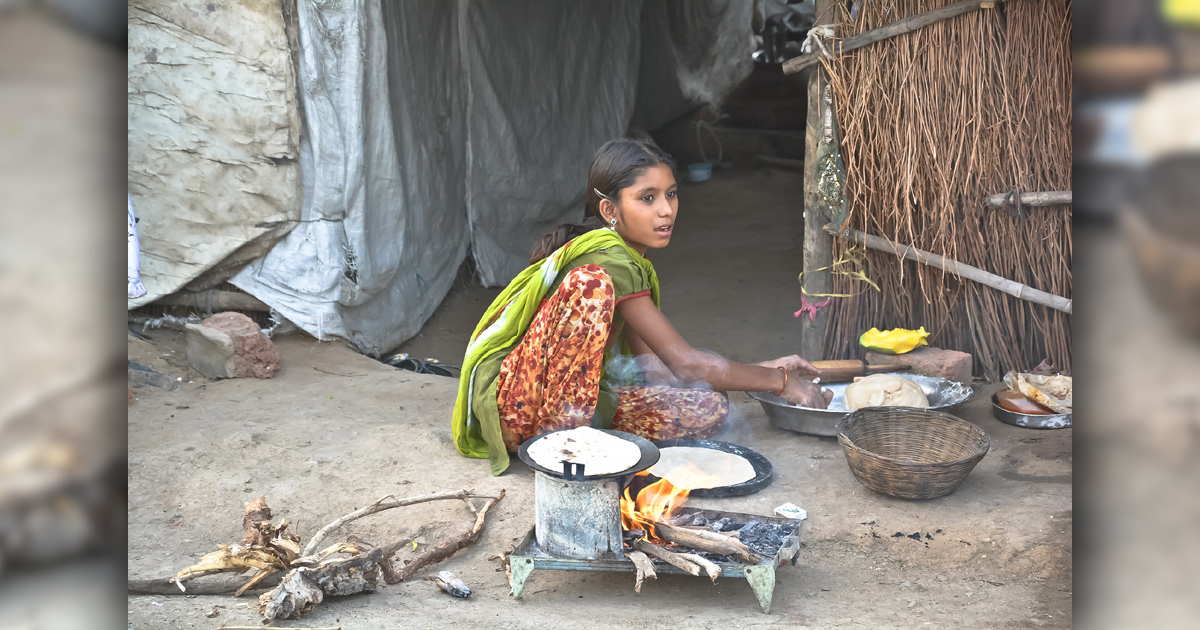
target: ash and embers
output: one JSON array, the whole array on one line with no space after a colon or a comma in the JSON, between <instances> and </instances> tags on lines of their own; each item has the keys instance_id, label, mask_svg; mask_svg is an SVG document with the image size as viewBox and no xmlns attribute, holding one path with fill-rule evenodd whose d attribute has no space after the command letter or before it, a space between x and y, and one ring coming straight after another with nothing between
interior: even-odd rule
<instances>
[{"instance_id":1,"label":"ash and embers","mask_svg":"<svg viewBox=\"0 0 1200 630\"><path fill-rule=\"evenodd\" d=\"M718 532L728 533L737 532L738 539L756 553L765 557L774 557L781 549L785 541L795 530L795 524L777 524L761 521L740 522L726 516L712 521L700 512L678 514L668 519L667 524L682 527L702 527ZM739 563L739 561L724 555L687 549L687 553L695 553L716 563Z\"/></svg>"}]
</instances>

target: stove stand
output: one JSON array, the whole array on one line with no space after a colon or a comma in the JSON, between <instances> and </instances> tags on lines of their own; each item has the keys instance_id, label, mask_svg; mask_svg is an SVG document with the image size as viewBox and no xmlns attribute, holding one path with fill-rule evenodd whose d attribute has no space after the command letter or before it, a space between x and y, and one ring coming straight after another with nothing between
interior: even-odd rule
<instances>
[{"instance_id":1,"label":"stove stand","mask_svg":"<svg viewBox=\"0 0 1200 630\"><path fill-rule=\"evenodd\" d=\"M721 578L745 578L753 590L764 613L769 613L774 589L776 568L787 563L794 565L798 554L803 519L789 519L711 510L692 510L686 508L679 510L681 514L700 513L712 521L726 516L737 522L745 523L756 521L779 525L783 524L794 525L792 533L786 537L780 549L757 566L730 562L717 563L722 569ZM510 555L511 585L513 597L520 599L528 576L536 569L547 570L637 572L633 562L627 558L613 559L571 559L554 557L541 549L537 544L535 527L530 530ZM652 558L656 574L689 575L680 569ZM709 580L703 574L700 579Z\"/></svg>"}]
</instances>

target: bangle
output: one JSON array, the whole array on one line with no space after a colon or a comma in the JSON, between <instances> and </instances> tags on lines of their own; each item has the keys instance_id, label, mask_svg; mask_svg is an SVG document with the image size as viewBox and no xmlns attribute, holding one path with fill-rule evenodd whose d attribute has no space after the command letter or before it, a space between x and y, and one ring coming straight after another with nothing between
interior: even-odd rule
<instances>
[{"instance_id":1,"label":"bangle","mask_svg":"<svg viewBox=\"0 0 1200 630\"><path fill-rule=\"evenodd\" d=\"M783 372L784 378L783 385L780 391L776 396L782 397L787 385L788 379L788 375L786 369L782 367L776 368Z\"/></svg>"}]
</instances>

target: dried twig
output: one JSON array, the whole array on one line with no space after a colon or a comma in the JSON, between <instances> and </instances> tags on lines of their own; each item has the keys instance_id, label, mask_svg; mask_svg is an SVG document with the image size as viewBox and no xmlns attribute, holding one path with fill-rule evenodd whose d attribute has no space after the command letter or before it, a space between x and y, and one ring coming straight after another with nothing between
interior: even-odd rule
<instances>
[{"instance_id":1,"label":"dried twig","mask_svg":"<svg viewBox=\"0 0 1200 630\"><path fill-rule=\"evenodd\" d=\"M390 584L405 580L413 576L417 571L426 566L443 560L449 557L459 550L475 542L481 534L487 512L498 502L504 498L506 491L502 489L497 497L491 498L478 510L475 521L471 529L459 537L443 543L419 556L406 564L398 573L390 577L385 570L384 579ZM406 537L385 549L383 557L389 558L409 541Z\"/></svg>"},{"instance_id":2,"label":"dried twig","mask_svg":"<svg viewBox=\"0 0 1200 630\"><path fill-rule=\"evenodd\" d=\"M510 585L510 595L512 594L511 589L512 578L511 567L511 561L510 556L515 550L515 545L511 545L509 549L502 554L493 555L488 558L489 561L494 560L500 560L508 582Z\"/></svg>"},{"instance_id":3,"label":"dried twig","mask_svg":"<svg viewBox=\"0 0 1200 630\"><path fill-rule=\"evenodd\" d=\"M398 498L390 494L381 498L371 505L354 511L342 516L318 530L303 549L302 556L309 556L314 553L321 541L333 531L351 521L386 510L430 501L454 499L482 498L482 496L473 494L469 490L465 489L453 492L446 492L403 498Z\"/></svg>"},{"instance_id":4,"label":"dried twig","mask_svg":"<svg viewBox=\"0 0 1200 630\"><path fill-rule=\"evenodd\" d=\"M844 226L953 259L1053 295L1072 298L1071 207L1016 216L984 208L984 199L999 190L1050 191L1070 189L1072 179L1071 4L1067 2L1006 2L1002 11L976 11L824 61L840 133L839 151L846 168L844 193L850 213ZM868 276L881 288L834 301L822 351L825 356L853 356L861 331L873 326L926 327L939 346L972 353L977 371L995 379L1011 368L1027 368L1047 357L1067 371L1071 363L1071 315L1020 300L986 286L962 281L941 269L901 260L893 253L869 251L862 255ZM845 4L836 3L833 12L841 35L850 38L949 2L942 0L882 0L857 4L859 15L850 21ZM857 294L857 280L834 274L830 293ZM861 245L834 240L834 259Z\"/></svg>"},{"instance_id":5,"label":"dried twig","mask_svg":"<svg viewBox=\"0 0 1200 630\"><path fill-rule=\"evenodd\" d=\"M839 53L843 53L902 34L911 32L937 22L979 9L984 0L960 0L959 2L902 19L894 23L845 39L836 47ZM816 63L824 56L823 51L814 51L786 61L782 67L784 74L792 74Z\"/></svg>"}]
</instances>

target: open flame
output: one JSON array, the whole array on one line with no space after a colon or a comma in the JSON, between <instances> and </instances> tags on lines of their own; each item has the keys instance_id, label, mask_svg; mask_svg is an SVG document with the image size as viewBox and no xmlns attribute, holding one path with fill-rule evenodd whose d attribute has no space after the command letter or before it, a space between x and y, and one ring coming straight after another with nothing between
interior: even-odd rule
<instances>
[{"instance_id":1,"label":"open flame","mask_svg":"<svg viewBox=\"0 0 1200 630\"><path fill-rule=\"evenodd\" d=\"M670 471L663 478L642 488L637 494L636 498L630 497L630 487L638 485L636 480L623 490L621 501L622 525L623 530L645 530L649 539L656 540L654 524L668 521L675 512L685 504L691 488L713 487L719 481L719 477L707 474L694 465L686 464ZM649 476L648 470L636 473L635 478ZM674 486L666 477L674 478L682 487Z\"/></svg>"}]
</instances>

